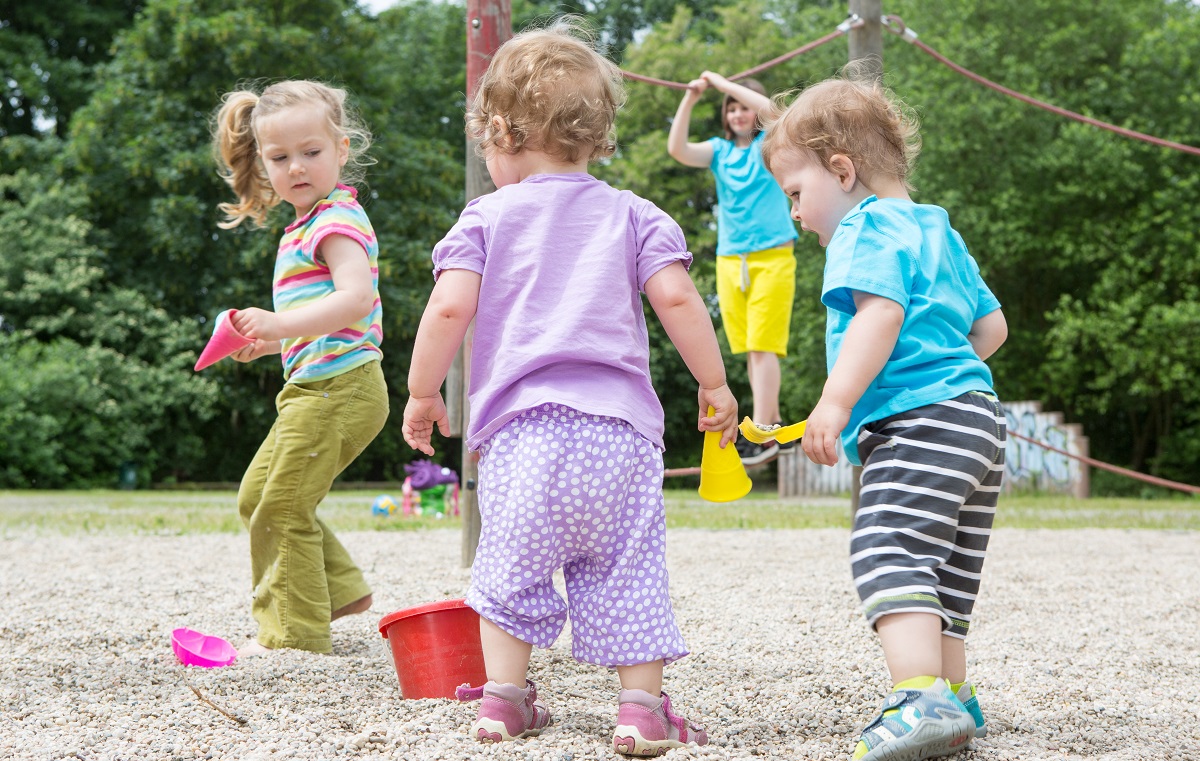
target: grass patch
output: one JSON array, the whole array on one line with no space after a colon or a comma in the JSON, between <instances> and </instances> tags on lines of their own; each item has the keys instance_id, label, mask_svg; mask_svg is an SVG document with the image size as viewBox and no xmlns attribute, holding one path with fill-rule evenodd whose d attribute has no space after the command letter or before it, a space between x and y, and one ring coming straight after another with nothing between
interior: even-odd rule
<instances>
[{"instance_id":1,"label":"grass patch","mask_svg":"<svg viewBox=\"0 0 1200 761\"><path fill-rule=\"evenodd\" d=\"M20 531L69 534L88 533L147 534L239 533L245 531L238 514L235 491L96 491L0 491L0 535ZM372 516L371 504L377 492L336 491L329 494L318 511L318 516L336 530L413 530L459 524L458 518L405 517L398 514L388 517Z\"/></svg>"},{"instance_id":2,"label":"grass patch","mask_svg":"<svg viewBox=\"0 0 1200 761\"><path fill-rule=\"evenodd\" d=\"M202 533L239 533L244 531L237 514L235 491L0 491L0 536L25 533L82 534L97 533L163 535ZM1200 530L1200 498L1160 499L1110 498L1081 500L1055 495L1002 496L996 522L997 528L1069 529L1090 528ZM780 501L767 485L758 485L754 493L737 502L717 504L697 499L694 489L666 491L668 526L707 529L777 529L850 528L849 497ZM334 491L325 499L318 515L337 531L400 531L461 526L459 518L372 516L371 503L378 492Z\"/></svg>"}]
</instances>

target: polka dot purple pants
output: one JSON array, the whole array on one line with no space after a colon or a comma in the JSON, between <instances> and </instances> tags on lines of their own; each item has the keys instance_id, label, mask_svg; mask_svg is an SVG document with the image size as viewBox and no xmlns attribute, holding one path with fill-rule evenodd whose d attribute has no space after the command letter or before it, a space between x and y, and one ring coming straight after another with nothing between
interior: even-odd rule
<instances>
[{"instance_id":1,"label":"polka dot purple pants","mask_svg":"<svg viewBox=\"0 0 1200 761\"><path fill-rule=\"evenodd\" d=\"M586 414L562 405L546 404L522 413L491 436L480 449L478 498L482 524L467 603L480 614L514 636L537 647L550 647L571 615L574 658L607 667L676 660L688 654L670 604L665 557L665 509L662 492L662 453L624 420ZM568 601L564 602L552 585L553 573L563 568Z\"/></svg>"}]
</instances>

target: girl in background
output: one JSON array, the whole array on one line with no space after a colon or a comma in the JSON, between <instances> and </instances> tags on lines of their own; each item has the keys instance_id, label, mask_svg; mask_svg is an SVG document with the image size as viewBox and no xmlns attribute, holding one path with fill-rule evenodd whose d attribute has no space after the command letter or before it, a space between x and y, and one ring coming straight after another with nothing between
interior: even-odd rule
<instances>
[{"instance_id":1,"label":"girl in background","mask_svg":"<svg viewBox=\"0 0 1200 761\"><path fill-rule=\"evenodd\" d=\"M788 201L763 164L761 152L762 130L757 116L771 105L762 85L751 78L737 84L716 73L707 71L690 83L676 112L668 137L668 153L683 165L711 169L716 179L718 203L717 291L723 326L733 354L747 354L747 370L753 398L752 420L767 428L780 422L779 396L781 377L779 357L786 356L795 285L794 242L798 235L788 215ZM724 136L697 143L688 141L692 108L710 86L724 93L721 114ZM745 465L763 462L778 452L780 446L771 441L761 445L740 438L736 444Z\"/></svg>"}]
</instances>

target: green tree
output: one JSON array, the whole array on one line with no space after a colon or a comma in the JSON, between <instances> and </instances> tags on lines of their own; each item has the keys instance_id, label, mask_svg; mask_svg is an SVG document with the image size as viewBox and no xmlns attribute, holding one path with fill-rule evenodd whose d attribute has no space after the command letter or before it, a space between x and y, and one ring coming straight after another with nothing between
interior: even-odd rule
<instances>
[{"instance_id":1,"label":"green tree","mask_svg":"<svg viewBox=\"0 0 1200 761\"><path fill-rule=\"evenodd\" d=\"M196 377L190 370L190 326L174 320L136 291L105 283L101 251L88 243L89 225L83 217L83 194L79 188L24 172L0 176L0 237L9 242L0 265L0 393L7 401L0 410L0 488L112 486L121 463L135 462L147 479L150 473L171 473L194 462L205 444L180 423L210 417L216 397L216 384Z\"/></svg>"},{"instance_id":2,"label":"green tree","mask_svg":"<svg viewBox=\"0 0 1200 761\"><path fill-rule=\"evenodd\" d=\"M59 137L65 137L72 112L85 103L93 88L92 68L107 58L112 39L116 32L130 25L143 3L139 0L94 0L83 3L70 0L44 0L37 2L2 0L0 4L0 137L19 134L36 135L48 129Z\"/></svg>"},{"instance_id":3,"label":"green tree","mask_svg":"<svg viewBox=\"0 0 1200 761\"><path fill-rule=\"evenodd\" d=\"M285 208L273 216L268 230L219 230L217 204L230 196L211 158L209 120L222 94L247 81L310 78L346 87L377 139L372 153L379 159L361 196L381 242L380 290L385 304L384 368L393 391L393 407L399 409L416 318L429 288L428 250L452 222L462 195L461 138L450 147L445 126L459 100L451 86L461 80L462 54L448 71L451 55L445 48L457 9L427 2L389 12L376 22L347 1L297 2L210 2L151 0L136 24L116 42L113 59L100 70L102 85L73 121L66 162L71 176L85 180L97 245L106 251L105 274L110 280L148 295L175 316L192 322L194 351L203 346L212 316L226 307L271 306L270 274L279 235L289 219ZM223 363L205 372L222 384L218 412L209 423L192 426L203 440L227 442L209 454L197 478L236 479L274 417L273 398L283 382L276 359L247 364ZM391 426L346 476L352 478L395 478L409 452L400 445L399 426ZM445 95L432 97L436 81Z\"/></svg>"},{"instance_id":4,"label":"green tree","mask_svg":"<svg viewBox=\"0 0 1200 761\"><path fill-rule=\"evenodd\" d=\"M713 22L717 19L718 0L696 0L680 6L673 0L645 0L641 2L627 2L623 0L581 0L577 2L542 2L526 0L517 0L513 5L513 31L519 31L529 23L567 14L577 15L589 19L600 36L601 43L614 60L620 61L629 45L639 33L645 32L654 25L672 18L678 7L686 7L694 18Z\"/></svg>"},{"instance_id":5,"label":"green tree","mask_svg":"<svg viewBox=\"0 0 1200 761\"><path fill-rule=\"evenodd\" d=\"M1197 438L1200 402L1187 379L1195 375L1196 299L1196 157L1137 142L1030 107L970 81L885 31L885 80L922 117L925 147L916 171L917 201L945 206L1006 309L1012 336L991 364L1004 399L1038 398L1086 427L1095 456L1195 483L1200 481ZM1200 28L1200 8L1191 3L1103 0L1083 14L1063 0L985 0L967 5L949 0L893 0L885 10L902 17L924 41L959 63L1009 87L1095 118L1185 143L1200 144L1200 100L1177 83L1195 80L1200 62L1192 44ZM717 22L696 19L683 8L625 51L625 69L683 82L707 68L730 74L826 34L844 17L845 4L804 5L745 1L718 10ZM605 172L607 177L652 199L679 220L699 261L692 271L703 291L711 293L712 185L707 173L677 167L665 154L665 136L680 93L630 82L630 101L618 124L622 150ZM787 418L806 415L824 380L823 309L817 300L824 254L807 235L798 242L797 298L781 403ZM846 60L846 45L838 41L765 72L759 78L774 92L834 75ZM685 378L666 351L655 374L665 398L681 407ZM703 100L693 115L693 140L705 137L700 126L708 118L714 134L716 97ZM740 368L729 362L731 380L743 390Z\"/></svg>"},{"instance_id":6,"label":"green tree","mask_svg":"<svg viewBox=\"0 0 1200 761\"><path fill-rule=\"evenodd\" d=\"M992 364L1003 397L1039 399L1084 425L1095 457L1195 483L1200 479L1194 442L1199 397L1182 378L1196 373L1197 361L1185 348L1200 330L1195 311L1198 213L1193 202L1199 158L1128 139L1027 106L969 81L893 37L885 40L889 82L922 113L925 147L916 179L923 199L946 206L1006 309L1012 336ZM1107 1L1093 4L1086 15L1057 0L1018 3L989 0L966 7L953 2L901 3L892 6L930 45L967 68L1024 93L1097 119L1193 145L1200 143L1200 101L1174 84L1200 75L1192 41L1200 30L1200 9L1193 4ZM1012 28L1039 30L1037 34L1011 35Z\"/></svg>"}]
</instances>

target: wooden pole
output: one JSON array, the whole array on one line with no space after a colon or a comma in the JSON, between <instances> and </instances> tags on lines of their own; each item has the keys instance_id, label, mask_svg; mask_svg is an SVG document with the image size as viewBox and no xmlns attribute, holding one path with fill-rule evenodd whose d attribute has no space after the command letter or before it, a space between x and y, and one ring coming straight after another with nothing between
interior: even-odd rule
<instances>
[{"instance_id":1,"label":"wooden pole","mask_svg":"<svg viewBox=\"0 0 1200 761\"><path fill-rule=\"evenodd\" d=\"M476 487L478 454L468 451L465 441L469 418L469 400L470 359L474 328L473 322L467 332L461 348L447 377L447 400L450 410L453 433L465 438L462 449L460 503L462 519L462 565L467 568L473 563L481 529ZM512 36L511 21L511 0L467 0L467 42L466 79L468 104L473 100L482 76L487 69L496 50ZM468 136L466 140L465 174L465 203L495 190L483 159L477 155L475 141Z\"/></svg>"},{"instance_id":2,"label":"wooden pole","mask_svg":"<svg viewBox=\"0 0 1200 761\"><path fill-rule=\"evenodd\" d=\"M849 0L850 12L860 17L864 23L850 30L848 35L849 43L849 62L863 60L864 73L868 74L878 80L882 80L883 72L882 21L882 0Z\"/></svg>"},{"instance_id":3,"label":"wooden pole","mask_svg":"<svg viewBox=\"0 0 1200 761\"><path fill-rule=\"evenodd\" d=\"M850 12L860 17L865 22L849 31L849 62L862 61L860 74L868 74L881 82L883 75L882 19L882 0L849 0ZM855 465L852 469L851 488L851 504L852 518L858 509L860 498L862 467Z\"/></svg>"}]
</instances>

